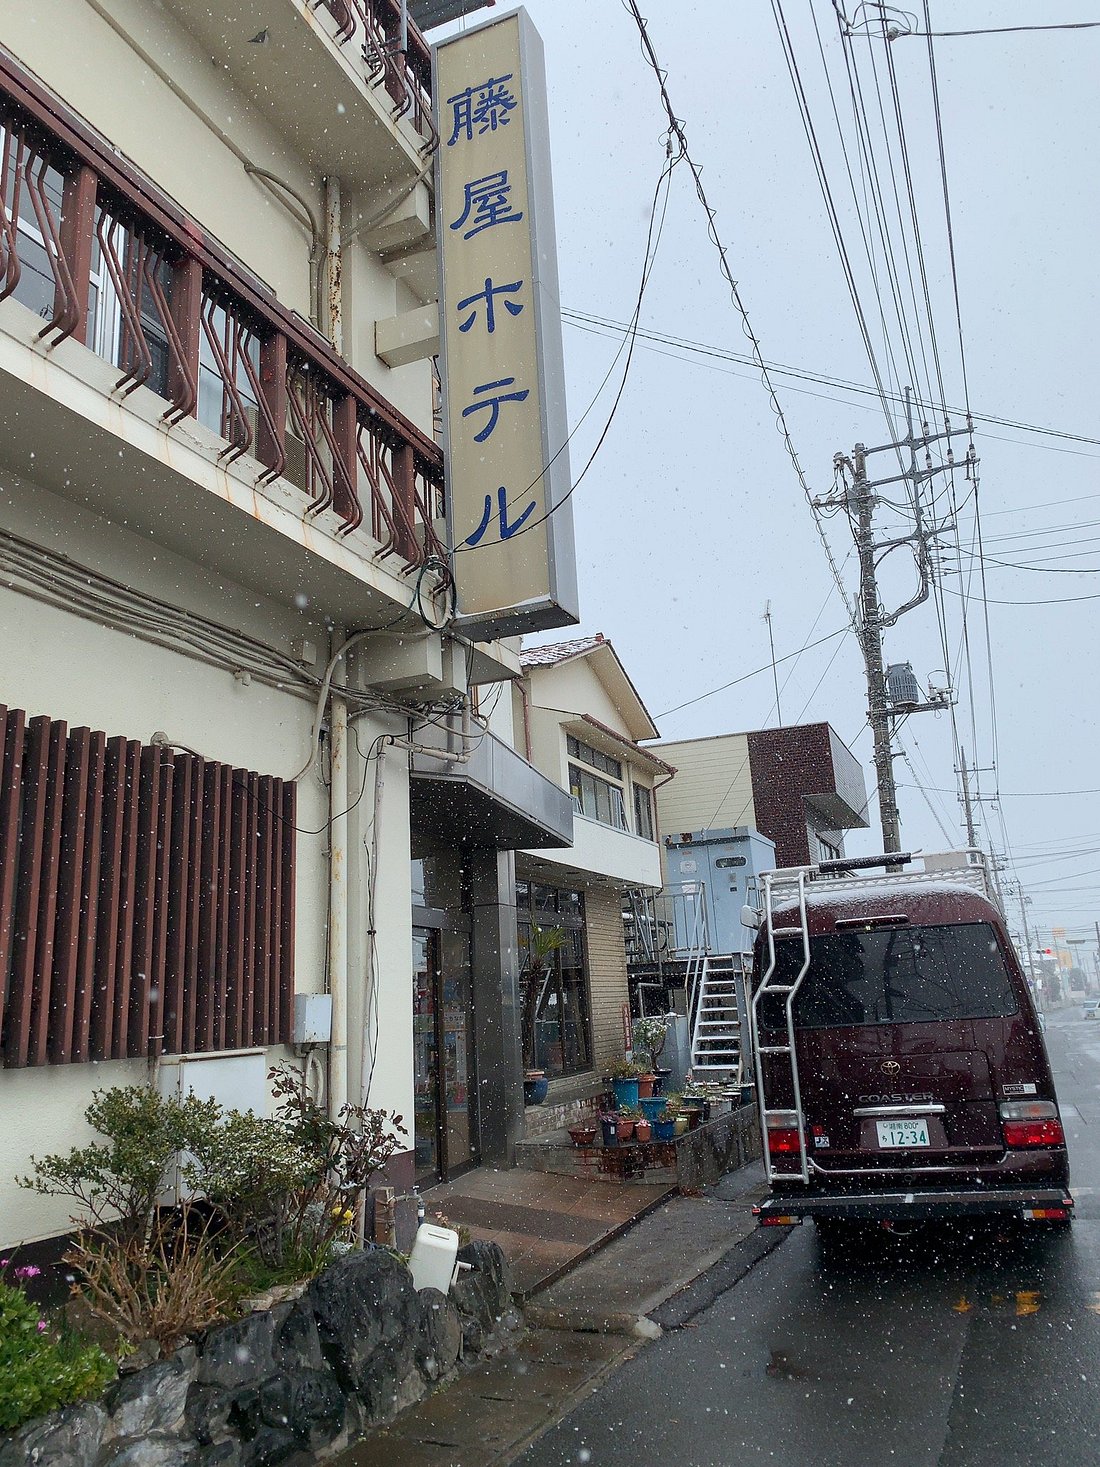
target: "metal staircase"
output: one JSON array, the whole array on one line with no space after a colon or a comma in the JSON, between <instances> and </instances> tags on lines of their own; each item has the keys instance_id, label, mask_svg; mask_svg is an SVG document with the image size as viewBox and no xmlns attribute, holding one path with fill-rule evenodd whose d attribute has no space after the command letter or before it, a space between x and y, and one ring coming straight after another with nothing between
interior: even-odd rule
<instances>
[{"instance_id":1,"label":"metal staircase","mask_svg":"<svg viewBox=\"0 0 1100 1467\"><path fill-rule=\"evenodd\" d=\"M743 1064L739 995L739 988L743 980L744 963L741 953L719 956L705 956L702 960L696 983L691 1049L691 1071L698 1078L727 1079L736 1085L742 1082Z\"/></svg>"}]
</instances>

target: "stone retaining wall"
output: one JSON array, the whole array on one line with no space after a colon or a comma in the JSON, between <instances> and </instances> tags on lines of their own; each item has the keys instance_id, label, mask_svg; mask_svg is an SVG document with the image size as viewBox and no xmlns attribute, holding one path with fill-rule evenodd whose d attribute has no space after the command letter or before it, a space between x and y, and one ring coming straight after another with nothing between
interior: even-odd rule
<instances>
[{"instance_id":1,"label":"stone retaining wall","mask_svg":"<svg viewBox=\"0 0 1100 1467\"><path fill-rule=\"evenodd\" d=\"M410 1271L393 1255L380 1249L351 1253L313 1280L299 1298L212 1329L171 1356L121 1376L100 1401L68 1407L0 1439L0 1467L270 1467L283 1462L324 1459L425 1395L436 1383L454 1374L461 1359L491 1349L503 1331L518 1326L507 1263L496 1244L473 1243L458 1254L469 1265L447 1296L433 1289L414 1290Z\"/></svg>"}]
</instances>

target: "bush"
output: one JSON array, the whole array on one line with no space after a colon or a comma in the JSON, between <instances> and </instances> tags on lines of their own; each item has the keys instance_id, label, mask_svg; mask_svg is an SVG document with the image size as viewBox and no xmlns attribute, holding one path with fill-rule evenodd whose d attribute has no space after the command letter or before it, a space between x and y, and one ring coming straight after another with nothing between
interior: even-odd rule
<instances>
[{"instance_id":1,"label":"bush","mask_svg":"<svg viewBox=\"0 0 1100 1467\"><path fill-rule=\"evenodd\" d=\"M63 1332L55 1330L19 1288L0 1280L0 1429L11 1430L34 1417L100 1393L115 1374L115 1365L98 1346L88 1345ZM2 1270L8 1260L0 1260Z\"/></svg>"}]
</instances>

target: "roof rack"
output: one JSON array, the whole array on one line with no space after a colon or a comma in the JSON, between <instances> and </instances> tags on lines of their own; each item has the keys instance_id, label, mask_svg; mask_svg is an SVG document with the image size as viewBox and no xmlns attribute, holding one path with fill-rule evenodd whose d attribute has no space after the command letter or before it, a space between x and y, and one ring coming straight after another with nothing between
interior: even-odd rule
<instances>
[{"instance_id":1,"label":"roof rack","mask_svg":"<svg viewBox=\"0 0 1100 1467\"><path fill-rule=\"evenodd\" d=\"M949 882L966 886L993 900L985 852L978 848L972 847L952 851L889 853L867 857L840 858L812 865L777 869L764 874L778 901L783 902L784 888L797 888L801 880L810 888L835 893L861 890L888 880L891 887ZM922 869L899 870L917 860L922 861Z\"/></svg>"}]
</instances>

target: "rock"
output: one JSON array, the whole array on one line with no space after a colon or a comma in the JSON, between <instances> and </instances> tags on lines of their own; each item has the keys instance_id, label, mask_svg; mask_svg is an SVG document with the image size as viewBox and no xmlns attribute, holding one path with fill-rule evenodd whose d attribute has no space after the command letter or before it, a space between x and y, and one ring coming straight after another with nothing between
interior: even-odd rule
<instances>
[{"instance_id":1,"label":"rock","mask_svg":"<svg viewBox=\"0 0 1100 1467\"><path fill-rule=\"evenodd\" d=\"M145 1369L125 1376L108 1393L104 1402L110 1415L105 1434L106 1441L124 1437L137 1437L174 1430L183 1417L192 1375L192 1368L186 1359L177 1357L153 1363Z\"/></svg>"},{"instance_id":2,"label":"rock","mask_svg":"<svg viewBox=\"0 0 1100 1467\"><path fill-rule=\"evenodd\" d=\"M438 1381L453 1369L460 1355L463 1341L461 1317L456 1306L446 1295L432 1288L419 1290L422 1314L420 1334L416 1348L416 1361L425 1378L432 1382Z\"/></svg>"},{"instance_id":3,"label":"rock","mask_svg":"<svg viewBox=\"0 0 1100 1467\"><path fill-rule=\"evenodd\" d=\"M107 1418L105 1410L97 1403L82 1403L67 1407L24 1426L5 1444L0 1447L0 1467L65 1467L93 1467L99 1451Z\"/></svg>"},{"instance_id":4,"label":"rock","mask_svg":"<svg viewBox=\"0 0 1100 1467\"><path fill-rule=\"evenodd\" d=\"M299 1299L293 1306L276 1335L273 1348L273 1358L276 1369L291 1372L302 1369L311 1370L321 1370L325 1364L315 1317L308 1301Z\"/></svg>"},{"instance_id":5,"label":"rock","mask_svg":"<svg viewBox=\"0 0 1100 1467\"><path fill-rule=\"evenodd\" d=\"M98 1461L104 1467L194 1467L196 1448L193 1443L170 1438L143 1437L122 1441L116 1441Z\"/></svg>"},{"instance_id":6,"label":"rock","mask_svg":"<svg viewBox=\"0 0 1100 1467\"><path fill-rule=\"evenodd\" d=\"M451 1291L451 1296L461 1316L464 1343L471 1350L479 1350L485 1337L511 1309L511 1279L508 1265L498 1245L477 1240L459 1251L458 1260L471 1266L460 1271Z\"/></svg>"},{"instance_id":7,"label":"rock","mask_svg":"<svg viewBox=\"0 0 1100 1467\"><path fill-rule=\"evenodd\" d=\"M237 1442L226 1441L215 1445L201 1448L191 1460L190 1467L237 1467L240 1462L240 1448Z\"/></svg>"},{"instance_id":8,"label":"rock","mask_svg":"<svg viewBox=\"0 0 1100 1467\"><path fill-rule=\"evenodd\" d=\"M234 1404L234 1391L212 1383L193 1383L189 1390L186 1403L186 1420L188 1432L202 1445L219 1445L234 1435L228 1420Z\"/></svg>"},{"instance_id":9,"label":"rock","mask_svg":"<svg viewBox=\"0 0 1100 1467\"><path fill-rule=\"evenodd\" d=\"M398 1389L415 1363L415 1349L422 1325L421 1305L406 1266L387 1252L377 1249L353 1253L337 1262L313 1281L306 1295L316 1320L321 1344L343 1387L363 1400L372 1423L390 1419L397 1411Z\"/></svg>"},{"instance_id":10,"label":"rock","mask_svg":"<svg viewBox=\"0 0 1100 1467\"><path fill-rule=\"evenodd\" d=\"M120 1376L132 1374L144 1369L158 1360L161 1354L160 1346L156 1340L149 1338L140 1342L138 1346L128 1355L124 1356L118 1367Z\"/></svg>"},{"instance_id":11,"label":"rock","mask_svg":"<svg viewBox=\"0 0 1100 1467\"><path fill-rule=\"evenodd\" d=\"M269 1312L253 1314L208 1332L203 1342L197 1377L202 1384L218 1384L227 1387L261 1379L275 1372L274 1343L293 1306L281 1305Z\"/></svg>"},{"instance_id":12,"label":"rock","mask_svg":"<svg viewBox=\"0 0 1100 1467\"><path fill-rule=\"evenodd\" d=\"M315 1450L336 1438L344 1424L345 1398L334 1373L328 1368L320 1371L302 1371L295 1374L274 1377L260 1386L260 1405L262 1420L269 1426L289 1429L301 1445Z\"/></svg>"},{"instance_id":13,"label":"rock","mask_svg":"<svg viewBox=\"0 0 1100 1467\"><path fill-rule=\"evenodd\" d=\"M289 1430L263 1426L254 1439L241 1447L239 1458L242 1467L273 1467L300 1455L301 1449L297 1440Z\"/></svg>"}]
</instances>

